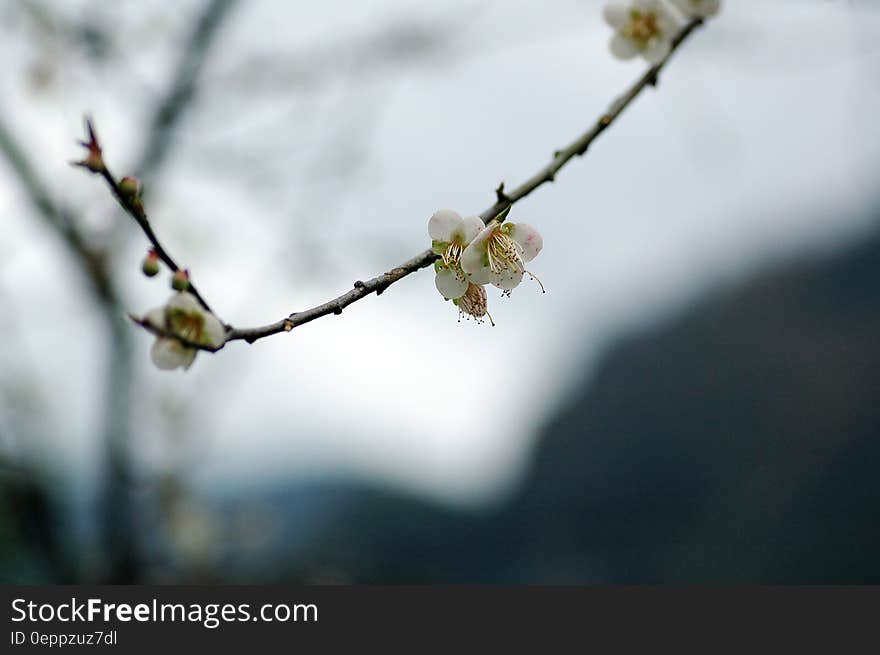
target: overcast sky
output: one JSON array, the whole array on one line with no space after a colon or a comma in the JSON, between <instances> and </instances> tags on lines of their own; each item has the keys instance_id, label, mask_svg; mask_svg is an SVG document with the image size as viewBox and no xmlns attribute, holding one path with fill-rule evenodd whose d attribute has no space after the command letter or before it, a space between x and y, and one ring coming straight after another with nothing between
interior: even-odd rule
<instances>
[{"instance_id":1,"label":"overcast sky","mask_svg":"<svg viewBox=\"0 0 880 655\"><path fill-rule=\"evenodd\" d=\"M724 12L676 53L657 90L648 92L579 160L515 208L509 219L534 224L544 235L545 251L530 265L548 291L525 281L509 300L490 290L490 309L497 327L457 322L455 308L436 294L431 271L423 271L343 312L251 346L234 342L216 356L200 355L190 372L159 373L149 363L150 335L137 335L143 396L136 413L138 451L147 462L162 463L170 423L154 413L171 399L188 406L177 428L205 443L194 473L206 484L257 484L284 478L350 472L455 502L487 497L515 478L536 429L572 380L588 376L598 354L615 334L666 314L709 287L729 282L780 255L854 239L878 193L880 79L880 12L871 1L724 1ZM643 69L643 63L613 60L599 2L288 2L263 0L237 8L205 73L205 86L149 208L157 229L174 255L192 269L201 289L226 321L243 326L270 322L338 295L359 280L391 268L428 246L426 219L442 206L473 214L488 206L499 180L516 185L584 130ZM54 86L35 90L30 77L39 60L22 30L0 44L8 63L0 74L2 109L58 195L87 210L84 221L94 230L121 218L99 182L69 167L85 110L97 119L108 160L120 172L135 158L141 125L175 61L175 50L199 2L173 15L151 1L108 10L106 3L46 3L76 17L79 6L102 6L121 22L119 46L131 74L89 65L61 49ZM34 448L80 472L93 470L100 420L101 326L59 241L35 220L5 164L0 167L0 287L2 291L5 365L35 377L45 406L45 441ZM445 38L435 53L386 66L363 64L365 37L390 24L414 23L439 29ZM146 245L128 224L119 277L136 313L164 302L166 283L144 280L137 267ZM252 60L294 71L257 88L236 85ZM252 137L265 151L266 176L254 176L243 153Z\"/></svg>"}]
</instances>

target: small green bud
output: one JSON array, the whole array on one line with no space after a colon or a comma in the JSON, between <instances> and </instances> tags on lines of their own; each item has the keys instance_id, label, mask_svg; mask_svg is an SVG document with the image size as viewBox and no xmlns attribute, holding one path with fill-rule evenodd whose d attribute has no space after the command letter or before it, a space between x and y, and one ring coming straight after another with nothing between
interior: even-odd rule
<instances>
[{"instance_id":1,"label":"small green bud","mask_svg":"<svg viewBox=\"0 0 880 655\"><path fill-rule=\"evenodd\" d=\"M159 273L160 268L159 257L155 250L151 249L145 257L142 263L142 272L148 277L153 277Z\"/></svg>"},{"instance_id":2,"label":"small green bud","mask_svg":"<svg viewBox=\"0 0 880 655\"><path fill-rule=\"evenodd\" d=\"M120 179L118 186L120 194L129 199L131 199L139 195L141 186L139 180L133 177L127 176Z\"/></svg>"},{"instance_id":3,"label":"small green bud","mask_svg":"<svg viewBox=\"0 0 880 655\"><path fill-rule=\"evenodd\" d=\"M189 276L188 271L179 269L172 275L171 285L172 289L182 292L187 290L189 286Z\"/></svg>"}]
</instances>

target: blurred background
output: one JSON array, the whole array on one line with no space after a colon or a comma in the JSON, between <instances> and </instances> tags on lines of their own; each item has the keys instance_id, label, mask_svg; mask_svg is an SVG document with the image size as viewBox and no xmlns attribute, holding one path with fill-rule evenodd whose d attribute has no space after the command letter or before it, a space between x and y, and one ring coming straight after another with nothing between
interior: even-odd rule
<instances>
[{"instance_id":1,"label":"blurred background","mask_svg":"<svg viewBox=\"0 0 880 655\"><path fill-rule=\"evenodd\" d=\"M148 360L152 338L123 318L162 304L170 294L166 275L149 281L138 270L148 244L98 179L70 166L86 113L94 117L111 170L143 179L147 209L159 235L224 320L241 327L265 324L333 297L427 248L426 220L439 207L475 214L491 204L498 182L516 185L587 128L645 67L611 58L600 2L478 0L321 2L207 0L122 2L24 0L0 4L0 349L0 579L5 582L614 583L711 582L879 583L880 401L880 6L868 0L743 0L732 2L674 56L656 91L648 90L583 157L515 207L510 219L538 226L546 249L531 265L548 292L527 281L508 298L489 292L495 327L462 321L435 291L431 271L422 271L343 312L249 346L237 341L216 355L201 354L190 371L160 372Z\"/></svg>"}]
</instances>

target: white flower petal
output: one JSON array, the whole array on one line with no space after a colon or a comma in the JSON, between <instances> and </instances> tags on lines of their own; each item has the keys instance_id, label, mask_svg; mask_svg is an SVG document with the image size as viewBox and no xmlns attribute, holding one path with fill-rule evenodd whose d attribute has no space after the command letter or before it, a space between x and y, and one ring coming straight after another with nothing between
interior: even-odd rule
<instances>
[{"instance_id":1,"label":"white flower petal","mask_svg":"<svg viewBox=\"0 0 880 655\"><path fill-rule=\"evenodd\" d=\"M509 233L512 239L518 243L522 249L522 258L523 262L528 262L535 258L541 251L543 247L543 239L536 229L530 225L523 223L511 224Z\"/></svg>"},{"instance_id":2,"label":"white flower petal","mask_svg":"<svg viewBox=\"0 0 880 655\"><path fill-rule=\"evenodd\" d=\"M150 354L153 362L159 369L166 370L172 370L181 366L188 368L192 363L197 353L196 349L184 347L177 339L158 337L152 346Z\"/></svg>"},{"instance_id":3,"label":"white flower petal","mask_svg":"<svg viewBox=\"0 0 880 655\"><path fill-rule=\"evenodd\" d=\"M514 289L520 284L524 275L522 271L515 272L509 269L507 269L498 274L492 274L491 279L492 284L497 287L507 291Z\"/></svg>"},{"instance_id":4,"label":"white flower petal","mask_svg":"<svg viewBox=\"0 0 880 655\"><path fill-rule=\"evenodd\" d=\"M489 240L494 230L498 227L498 223L493 222L483 228L461 255L461 269L470 276L471 280L474 284L487 284L489 280L489 255L487 251Z\"/></svg>"},{"instance_id":5,"label":"white flower petal","mask_svg":"<svg viewBox=\"0 0 880 655\"><path fill-rule=\"evenodd\" d=\"M205 317L203 329L203 340L212 345L218 347L224 343L226 339L226 331L221 322L211 313L205 312L204 317Z\"/></svg>"},{"instance_id":6,"label":"white flower petal","mask_svg":"<svg viewBox=\"0 0 880 655\"><path fill-rule=\"evenodd\" d=\"M476 285L484 285L490 283L492 276L491 270L488 265L482 266L475 269L471 272L466 272L469 281Z\"/></svg>"},{"instance_id":7,"label":"white flower petal","mask_svg":"<svg viewBox=\"0 0 880 655\"><path fill-rule=\"evenodd\" d=\"M193 363L196 357L198 351L195 349L185 349L186 352L184 358L184 362L182 366L184 370L189 370Z\"/></svg>"},{"instance_id":8,"label":"white flower petal","mask_svg":"<svg viewBox=\"0 0 880 655\"><path fill-rule=\"evenodd\" d=\"M664 0L632 0L631 5L631 9L644 13L657 13L666 10L664 4Z\"/></svg>"},{"instance_id":9,"label":"white flower petal","mask_svg":"<svg viewBox=\"0 0 880 655\"><path fill-rule=\"evenodd\" d=\"M656 24L662 38L671 40L675 32L677 32L682 24L678 17L668 10L665 10L657 14Z\"/></svg>"},{"instance_id":10,"label":"white flower petal","mask_svg":"<svg viewBox=\"0 0 880 655\"><path fill-rule=\"evenodd\" d=\"M717 15L719 13L721 6L720 0L703 0L700 3L701 7L699 16L706 18Z\"/></svg>"},{"instance_id":11,"label":"white flower petal","mask_svg":"<svg viewBox=\"0 0 880 655\"><path fill-rule=\"evenodd\" d=\"M638 47L634 41L618 33L611 38L610 45L610 50L612 55L620 59L627 60L632 58L639 52Z\"/></svg>"},{"instance_id":12,"label":"white flower petal","mask_svg":"<svg viewBox=\"0 0 880 655\"><path fill-rule=\"evenodd\" d=\"M606 5L603 9L603 16L607 24L616 30L623 29L630 21L630 9L622 3L617 2L613 2Z\"/></svg>"},{"instance_id":13,"label":"white flower petal","mask_svg":"<svg viewBox=\"0 0 880 655\"><path fill-rule=\"evenodd\" d=\"M464 238L462 242L464 245L468 245L485 227L483 221L477 216L468 216L463 219L463 225L462 230Z\"/></svg>"},{"instance_id":14,"label":"white flower petal","mask_svg":"<svg viewBox=\"0 0 880 655\"><path fill-rule=\"evenodd\" d=\"M449 209L441 209L433 214L430 218L428 224L428 231L432 240L436 241L451 242L455 231L462 226L462 218L458 213Z\"/></svg>"},{"instance_id":15,"label":"white flower petal","mask_svg":"<svg viewBox=\"0 0 880 655\"><path fill-rule=\"evenodd\" d=\"M166 304L167 307L179 309L188 312L205 312L205 310L193 294L186 292L178 292L171 297Z\"/></svg>"},{"instance_id":16,"label":"white flower petal","mask_svg":"<svg viewBox=\"0 0 880 655\"><path fill-rule=\"evenodd\" d=\"M671 42L667 39L655 38L642 53L642 55L650 64L657 64L670 52L671 46Z\"/></svg>"},{"instance_id":17,"label":"white flower petal","mask_svg":"<svg viewBox=\"0 0 880 655\"><path fill-rule=\"evenodd\" d=\"M435 277L435 286L442 296L447 299L456 299L461 297L468 290L468 283L463 273L447 267L442 267L437 273Z\"/></svg>"},{"instance_id":18,"label":"white flower petal","mask_svg":"<svg viewBox=\"0 0 880 655\"><path fill-rule=\"evenodd\" d=\"M165 307L159 307L151 310L144 316L143 320L158 329L162 330L166 329L166 314Z\"/></svg>"}]
</instances>

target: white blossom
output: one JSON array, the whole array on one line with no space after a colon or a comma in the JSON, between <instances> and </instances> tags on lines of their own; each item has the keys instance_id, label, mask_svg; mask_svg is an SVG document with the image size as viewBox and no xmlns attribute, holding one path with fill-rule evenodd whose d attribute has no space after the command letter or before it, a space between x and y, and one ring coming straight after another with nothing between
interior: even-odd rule
<instances>
[{"instance_id":1,"label":"white blossom","mask_svg":"<svg viewBox=\"0 0 880 655\"><path fill-rule=\"evenodd\" d=\"M612 2L605 6L603 13L605 20L615 31L610 42L610 48L613 55L621 59L629 59L637 55L641 55L652 64L658 63L670 52L672 40L679 26L679 21L663 0L632 0L628 3Z\"/></svg>"},{"instance_id":2,"label":"white blossom","mask_svg":"<svg viewBox=\"0 0 880 655\"><path fill-rule=\"evenodd\" d=\"M226 332L221 322L211 313L204 309L196 298L190 292L174 293L165 305L149 311L142 320L163 333L157 337L151 349L151 359L159 369L170 370L181 367L185 370L191 366L199 349L186 344L195 344L211 347L219 347L225 342Z\"/></svg>"},{"instance_id":3,"label":"white blossom","mask_svg":"<svg viewBox=\"0 0 880 655\"><path fill-rule=\"evenodd\" d=\"M461 268L468 276L468 280L476 285L491 284L508 292L519 285L525 273L529 273L525 268L525 264L535 258L543 248L543 239L536 229L525 223L501 223L493 219L471 242L461 255Z\"/></svg>"},{"instance_id":4,"label":"white blossom","mask_svg":"<svg viewBox=\"0 0 880 655\"><path fill-rule=\"evenodd\" d=\"M463 251L484 226L482 220L476 216L470 216L463 218L453 210L442 209L432 215L428 223L428 231L432 241L432 250L441 257L435 264L435 286L445 299L457 299L467 292L468 284L465 273L461 269L460 262Z\"/></svg>"}]
</instances>

